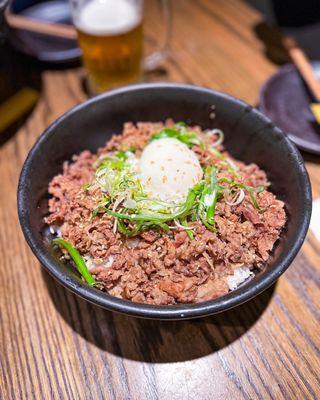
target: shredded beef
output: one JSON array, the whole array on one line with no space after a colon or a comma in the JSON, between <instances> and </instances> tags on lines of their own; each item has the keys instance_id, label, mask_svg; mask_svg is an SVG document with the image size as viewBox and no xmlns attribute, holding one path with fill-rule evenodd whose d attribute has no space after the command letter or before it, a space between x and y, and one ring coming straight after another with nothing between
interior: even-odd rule
<instances>
[{"instance_id":1,"label":"shredded beef","mask_svg":"<svg viewBox=\"0 0 320 400\"><path fill-rule=\"evenodd\" d=\"M163 123L126 123L122 135L114 135L96 155L86 151L74 157L71 163L63 163L63 173L53 178L49 186L49 193L53 196L49 201L49 215L46 219L47 224L59 225L62 237L78 249L90 262L89 268L96 280L101 283L101 289L112 295L136 302L163 305L182 303L192 303L214 299L229 292L227 277L233 274L235 266L245 266L251 269L263 267L286 221L284 203L279 200L269 191L264 191L257 195L257 201L263 213L254 208L247 194L240 205L230 206L224 201L218 201L215 217L217 232L208 231L200 222L193 222L194 239L190 240L185 230L177 229L167 233L150 230L129 239L114 231L114 218L107 214L99 213L92 219L92 214L102 194L98 191L88 196L84 185L91 180L94 172L94 163L99 156L109 151L132 148L139 154L145 146L153 133L163 127ZM243 184L252 186L269 185L265 172L254 164L246 165L229 156L238 167ZM202 166L213 165L218 160L210 153L195 145L194 149ZM228 177L227 168L223 176ZM172 120L165 123L170 126Z\"/></svg>"}]
</instances>

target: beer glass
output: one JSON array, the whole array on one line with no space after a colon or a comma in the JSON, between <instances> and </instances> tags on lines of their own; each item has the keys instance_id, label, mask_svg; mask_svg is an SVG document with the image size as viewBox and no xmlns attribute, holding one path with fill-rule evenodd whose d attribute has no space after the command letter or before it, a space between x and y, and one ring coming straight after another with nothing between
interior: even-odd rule
<instances>
[{"instance_id":1,"label":"beer glass","mask_svg":"<svg viewBox=\"0 0 320 400\"><path fill-rule=\"evenodd\" d=\"M168 0L161 0L161 4L165 28L163 42L160 46L159 50L143 59L143 18L144 0L71 0L71 5L74 23L78 33L78 39L83 55L83 62L87 72L90 92L99 93L115 87L140 81L142 77L143 69L151 69L157 66L165 56L168 49L170 36L170 13Z\"/></svg>"}]
</instances>

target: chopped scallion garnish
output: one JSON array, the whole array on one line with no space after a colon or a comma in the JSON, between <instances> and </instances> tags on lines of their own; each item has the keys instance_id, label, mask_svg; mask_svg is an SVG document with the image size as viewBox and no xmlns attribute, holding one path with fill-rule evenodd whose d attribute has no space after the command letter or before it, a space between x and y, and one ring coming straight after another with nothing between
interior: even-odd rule
<instances>
[{"instance_id":1,"label":"chopped scallion garnish","mask_svg":"<svg viewBox=\"0 0 320 400\"><path fill-rule=\"evenodd\" d=\"M200 139L198 134L187 130L185 125L178 123L179 124L175 124L173 128L164 128L158 133L154 134L150 140L150 142L160 139L165 138L173 138L178 140L185 144L189 147L191 148L193 145L197 145L201 147L204 147L204 142Z\"/></svg>"},{"instance_id":2,"label":"chopped scallion garnish","mask_svg":"<svg viewBox=\"0 0 320 400\"><path fill-rule=\"evenodd\" d=\"M185 123L180 122L170 127L165 127L151 137L150 141L158 140L164 138L174 138L185 144L190 148L196 145L215 156L214 165L207 166L204 170L204 177L189 192L184 202L177 203L170 203L157 199L151 198L145 191L136 168L137 159L132 149L118 151L101 156L95 164L96 169L94 181L84 187L87 190L98 188L102 191L103 196L92 213L92 219L103 213L107 213L115 218L114 232L119 231L122 235L133 236L146 229L160 229L166 231L170 229L184 229L191 240L194 232L188 226L190 222L201 221L210 230L216 233L215 220L217 204L221 198L232 195L232 199L238 199L227 203L231 206L235 206L241 203L244 198L244 192L248 193L253 206L261 212L263 212L259 205L256 195L266 188L262 187L252 187L244 184L240 181L239 168L234 162L215 148L221 145L224 137L223 132L217 129L206 132L209 135L217 137L216 142L210 145L210 141L206 141L204 136L194 131L190 131ZM226 171L232 179L225 177L218 177Z\"/></svg>"},{"instance_id":3,"label":"chopped scallion garnish","mask_svg":"<svg viewBox=\"0 0 320 400\"><path fill-rule=\"evenodd\" d=\"M61 238L55 238L52 242L53 245L57 245L62 247L67 251L74 262L76 266L78 271L87 283L92 286L96 284L96 282L92 275L90 273L83 258L77 250L70 243L66 241Z\"/></svg>"}]
</instances>

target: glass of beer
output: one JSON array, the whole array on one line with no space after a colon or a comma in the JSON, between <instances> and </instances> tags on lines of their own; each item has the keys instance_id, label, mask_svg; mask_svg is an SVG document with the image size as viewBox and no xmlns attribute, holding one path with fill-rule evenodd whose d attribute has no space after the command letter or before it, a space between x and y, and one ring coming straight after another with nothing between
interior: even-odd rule
<instances>
[{"instance_id":1,"label":"glass of beer","mask_svg":"<svg viewBox=\"0 0 320 400\"><path fill-rule=\"evenodd\" d=\"M159 50L143 59L143 14L144 4L143 0L71 0L72 11L74 23L78 33L78 39L83 55L83 62L87 72L90 93L100 93L115 87L136 82L141 80L144 68L151 69L157 66L164 58L168 49L170 36L170 14L168 0L162 0L162 6L165 23L164 40Z\"/></svg>"}]
</instances>

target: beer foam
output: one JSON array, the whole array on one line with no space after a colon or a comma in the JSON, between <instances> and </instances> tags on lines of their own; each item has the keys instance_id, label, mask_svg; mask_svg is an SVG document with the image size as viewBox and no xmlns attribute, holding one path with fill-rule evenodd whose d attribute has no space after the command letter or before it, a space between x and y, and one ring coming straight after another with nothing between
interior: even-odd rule
<instances>
[{"instance_id":1,"label":"beer foam","mask_svg":"<svg viewBox=\"0 0 320 400\"><path fill-rule=\"evenodd\" d=\"M81 31L89 34L101 36L104 35L116 35L126 33L138 25L141 20L141 14L139 9L131 0L93 0L84 5L77 18L75 18L75 26Z\"/></svg>"}]
</instances>

